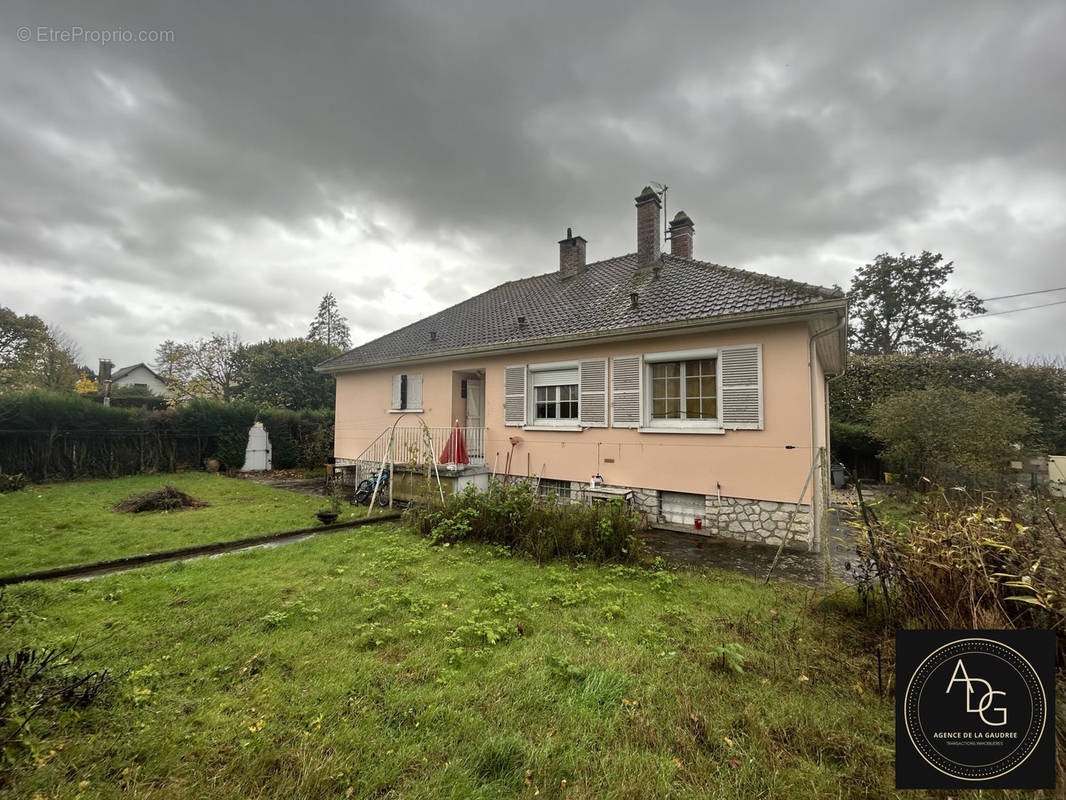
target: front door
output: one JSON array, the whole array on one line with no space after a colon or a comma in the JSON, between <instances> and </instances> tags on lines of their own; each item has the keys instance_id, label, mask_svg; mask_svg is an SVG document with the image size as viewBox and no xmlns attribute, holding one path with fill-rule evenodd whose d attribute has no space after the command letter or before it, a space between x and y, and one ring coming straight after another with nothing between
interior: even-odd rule
<instances>
[{"instance_id":1,"label":"front door","mask_svg":"<svg viewBox=\"0 0 1066 800\"><path fill-rule=\"evenodd\" d=\"M466 418L465 424L468 429L467 438L468 451L471 458L484 459L484 449L483 431L485 422L484 413L484 384L482 379L467 379Z\"/></svg>"}]
</instances>

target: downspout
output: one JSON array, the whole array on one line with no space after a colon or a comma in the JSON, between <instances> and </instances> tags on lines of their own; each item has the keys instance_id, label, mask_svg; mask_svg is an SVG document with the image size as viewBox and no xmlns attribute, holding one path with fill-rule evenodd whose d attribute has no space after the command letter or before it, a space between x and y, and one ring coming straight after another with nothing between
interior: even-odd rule
<instances>
[{"instance_id":1,"label":"downspout","mask_svg":"<svg viewBox=\"0 0 1066 800\"><path fill-rule=\"evenodd\" d=\"M811 413L812 459L819 453L820 444L817 439L818 415L816 361L816 341L821 338L840 331L847 325L847 315L846 310L840 320L835 326L811 335L809 342L809 356ZM825 538L821 516L817 512L815 501L816 497L815 486L812 484L811 520L815 536L812 545L816 551L823 548ZM819 494L825 494L824 486Z\"/></svg>"}]
</instances>

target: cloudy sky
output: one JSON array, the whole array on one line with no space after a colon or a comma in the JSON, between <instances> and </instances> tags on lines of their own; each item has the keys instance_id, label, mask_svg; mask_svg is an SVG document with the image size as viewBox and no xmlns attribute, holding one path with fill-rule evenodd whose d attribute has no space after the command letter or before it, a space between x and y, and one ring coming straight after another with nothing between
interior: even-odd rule
<instances>
[{"instance_id":1,"label":"cloudy sky","mask_svg":"<svg viewBox=\"0 0 1066 800\"><path fill-rule=\"evenodd\" d=\"M151 361L158 342L236 330L245 341L302 336L322 294L334 291L359 343L509 279L553 270L567 225L587 238L591 261L636 250L634 196L649 180L669 184L668 212L685 209L696 223L696 257L815 283L847 285L856 267L881 252L939 251L957 264L954 285L988 297L1066 285L1066 4L1042 0L937 2L564 2L190 2L79 2L5 2L0 10L0 304L62 326L80 343L84 360ZM1062 354L1066 305L981 319L987 340L1016 356ZM1066 299L1061 292L987 304L993 311Z\"/></svg>"}]
</instances>

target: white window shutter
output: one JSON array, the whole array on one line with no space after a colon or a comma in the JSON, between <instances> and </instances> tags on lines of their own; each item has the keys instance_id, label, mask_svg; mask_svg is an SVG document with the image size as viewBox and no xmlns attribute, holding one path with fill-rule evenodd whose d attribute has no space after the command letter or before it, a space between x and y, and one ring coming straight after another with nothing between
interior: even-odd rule
<instances>
[{"instance_id":1,"label":"white window shutter","mask_svg":"<svg viewBox=\"0 0 1066 800\"><path fill-rule=\"evenodd\" d=\"M607 359L592 359L579 362L580 424L584 427L607 427Z\"/></svg>"},{"instance_id":2,"label":"white window shutter","mask_svg":"<svg viewBox=\"0 0 1066 800\"><path fill-rule=\"evenodd\" d=\"M422 410L422 374L407 374L407 409L414 410Z\"/></svg>"},{"instance_id":3,"label":"white window shutter","mask_svg":"<svg viewBox=\"0 0 1066 800\"><path fill-rule=\"evenodd\" d=\"M642 414L641 389L642 358L638 355L632 356L612 357L611 362L611 426L617 428L636 428L641 424Z\"/></svg>"},{"instance_id":4,"label":"white window shutter","mask_svg":"<svg viewBox=\"0 0 1066 800\"><path fill-rule=\"evenodd\" d=\"M402 374L397 374L393 376L392 383L392 393L391 410L400 410L402 401L401 388Z\"/></svg>"},{"instance_id":5,"label":"white window shutter","mask_svg":"<svg viewBox=\"0 0 1066 800\"><path fill-rule=\"evenodd\" d=\"M721 348L719 353L720 387L722 408L722 426L727 429L763 429L763 393L761 344Z\"/></svg>"},{"instance_id":6,"label":"white window shutter","mask_svg":"<svg viewBox=\"0 0 1066 800\"><path fill-rule=\"evenodd\" d=\"M524 426L526 417L526 379L527 371L525 365L505 366L504 417L504 426Z\"/></svg>"}]
</instances>

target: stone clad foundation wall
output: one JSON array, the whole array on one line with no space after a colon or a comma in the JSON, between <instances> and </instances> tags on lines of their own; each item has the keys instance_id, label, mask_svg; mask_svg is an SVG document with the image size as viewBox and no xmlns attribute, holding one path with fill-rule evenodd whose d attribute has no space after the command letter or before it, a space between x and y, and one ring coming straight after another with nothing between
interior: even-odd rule
<instances>
[{"instance_id":1,"label":"stone clad foundation wall","mask_svg":"<svg viewBox=\"0 0 1066 800\"><path fill-rule=\"evenodd\" d=\"M721 536L776 546L791 532L790 544L797 546L811 546L810 505L727 497L722 497L720 505L717 495L707 495L705 510L706 516L705 527Z\"/></svg>"},{"instance_id":2,"label":"stone clad foundation wall","mask_svg":"<svg viewBox=\"0 0 1066 800\"><path fill-rule=\"evenodd\" d=\"M806 549L812 547L810 505L730 497L714 495L705 495L703 529L697 532L693 523L685 528L691 532L778 547L791 529L790 547ZM666 522L662 514L660 492L652 489L627 487L632 493L632 504L637 511L646 514L649 523L654 526L663 525L673 528L680 527ZM571 496L576 499L581 498L588 484L571 481Z\"/></svg>"}]
</instances>

